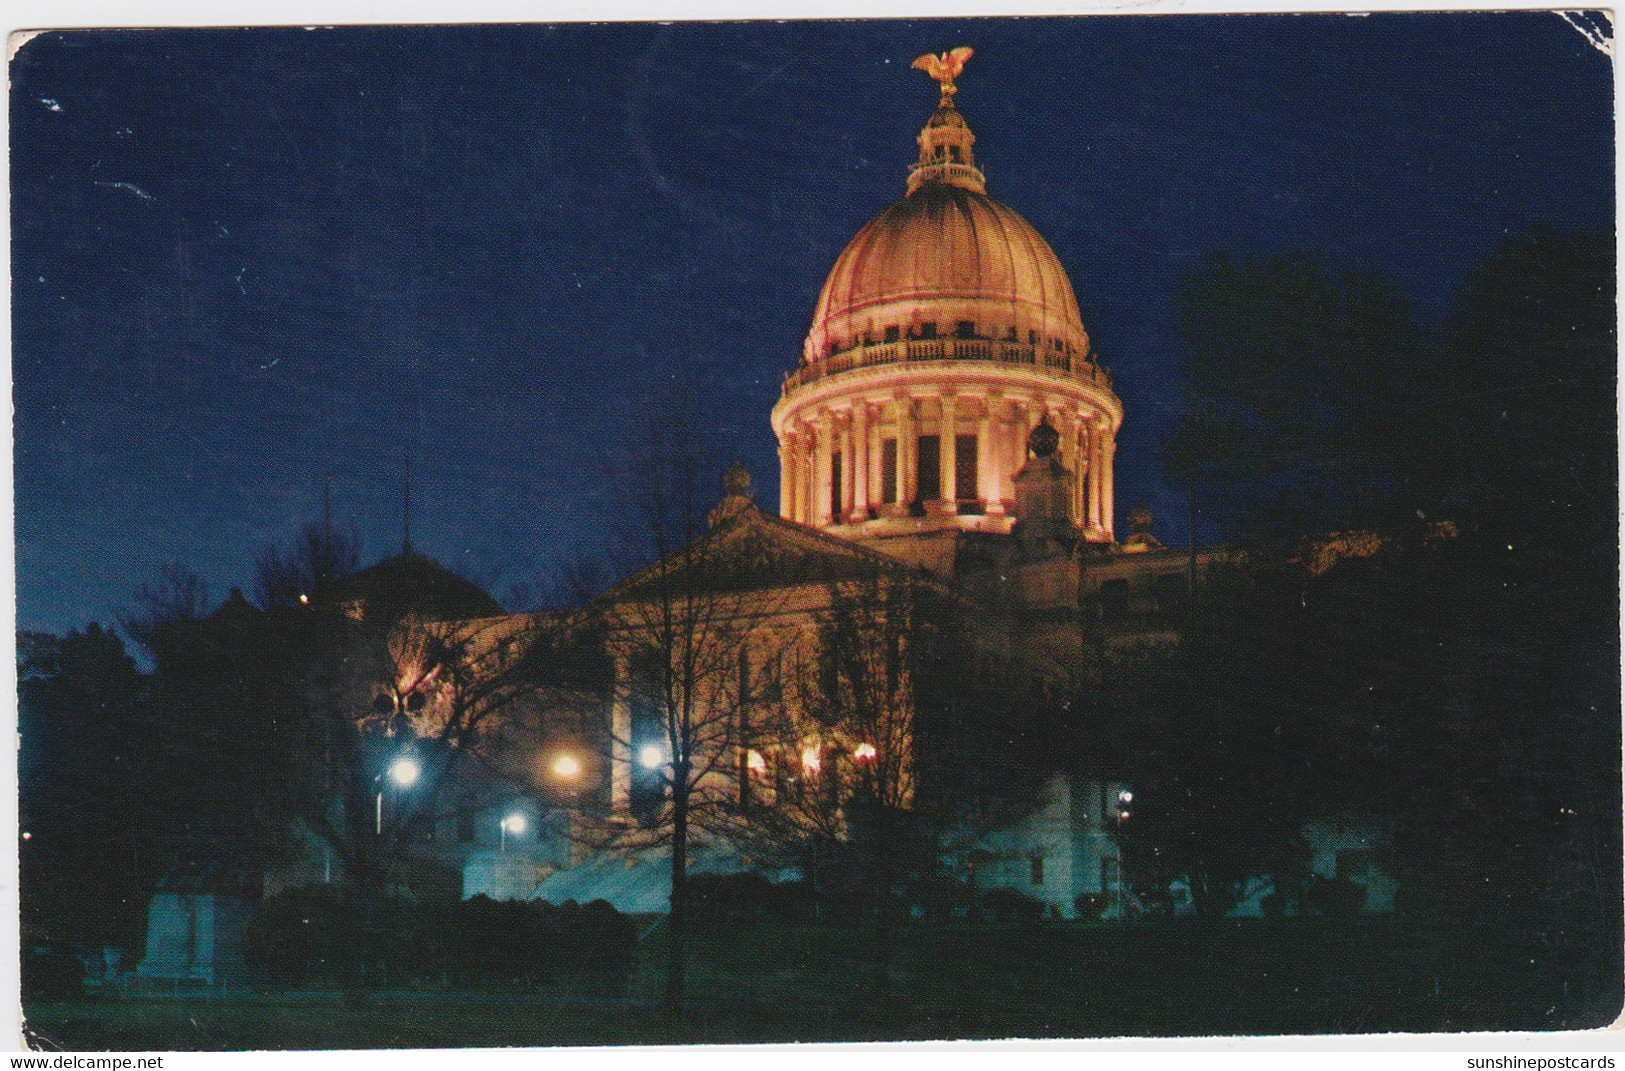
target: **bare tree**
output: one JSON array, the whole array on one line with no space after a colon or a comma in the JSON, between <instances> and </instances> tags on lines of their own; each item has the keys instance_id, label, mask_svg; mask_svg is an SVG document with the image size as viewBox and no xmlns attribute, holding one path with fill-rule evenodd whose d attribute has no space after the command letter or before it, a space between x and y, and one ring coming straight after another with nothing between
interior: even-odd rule
<instances>
[{"instance_id":1,"label":"bare tree","mask_svg":"<svg viewBox=\"0 0 1625 1071\"><path fill-rule=\"evenodd\" d=\"M353 524L336 530L320 521L304 524L285 551L277 542L266 546L255 558L253 588L255 600L262 609L290 606L314 599L330 584L355 570L359 562L360 535Z\"/></svg>"},{"instance_id":2,"label":"bare tree","mask_svg":"<svg viewBox=\"0 0 1625 1071\"><path fill-rule=\"evenodd\" d=\"M671 866L667 1003L672 1011L682 1007L686 962L688 868L695 835L743 836L739 786L752 717L767 691L767 679L752 666L772 663L771 652L780 642L775 616L783 597L771 550L750 517L748 478L737 465L728 472L724 502L713 510L716 472L680 415L651 424L646 458L618 476L629 511L636 520L642 556L654 560L594 604L605 644L618 666L612 742L616 798L628 807L637 824L620 832L621 842L668 845Z\"/></svg>"},{"instance_id":3,"label":"bare tree","mask_svg":"<svg viewBox=\"0 0 1625 1071\"><path fill-rule=\"evenodd\" d=\"M208 588L204 581L178 561L160 563L155 581L139 583L134 593L135 606L118 615L120 626L127 636L153 654L153 644L159 631L167 626L199 621L209 613Z\"/></svg>"},{"instance_id":4,"label":"bare tree","mask_svg":"<svg viewBox=\"0 0 1625 1071\"><path fill-rule=\"evenodd\" d=\"M778 804L776 818L787 834L799 827L807 845L807 867L815 879L860 889L877 929L872 948L878 990L888 992L892 918L898 884L920 863L919 832L915 820L916 674L921 645L929 634L928 582L901 564L863 561L854 577L827 584L827 605L810 614L810 626L785 660L786 699L778 735L800 743L803 778Z\"/></svg>"}]
</instances>

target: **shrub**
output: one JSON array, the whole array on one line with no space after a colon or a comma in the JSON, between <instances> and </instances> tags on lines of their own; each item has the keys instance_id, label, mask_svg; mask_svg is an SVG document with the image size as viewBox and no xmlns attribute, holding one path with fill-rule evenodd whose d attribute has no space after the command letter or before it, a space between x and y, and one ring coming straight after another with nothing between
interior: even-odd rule
<instances>
[{"instance_id":1,"label":"shrub","mask_svg":"<svg viewBox=\"0 0 1625 1071\"><path fill-rule=\"evenodd\" d=\"M243 954L248 965L264 968L278 984L297 987L336 981L345 967L363 954L364 924L354 902L338 885L321 884L288 889L262 902L245 928Z\"/></svg>"},{"instance_id":2,"label":"shrub","mask_svg":"<svg viewBox=\"0 0 1625 1071\"><path fill-rule=\"evenodd\" d=\"M282 986L345 983L362 967L361 979L395 983L451 980L464 984L515 983L606 972L623 975L630 967L637 934L633 921L603 901L557 906L541 902L494 901L482 896L452 904L426 905L397 897L367 906L341 886L320 885L288 890L264 902L248 925L244 943L245 960L266 969Z\"/></svg>"},{"instance_id":3,"label":"shrub","mask_svg":"<svg viewBox=\"0 0 1625 1071\"><path fill-rule=\"evenodd\" d=\"M21 993L25 998L51 1000L71 999L83 996L84 967L79 958L70 952L54 946L36 946L26 951L22 957L20 967Z\"/></svg>"},{"instance_id":4,"label":"shrub","mask_svg":"<svg viewBox=\"0 0 1625 1071\"><path fill-rule=\"evenodd\" d=\"M1306 892L1307 901L1311 907L1329 917L1341 919L1353 918L1359 914L1366 899L1367 891L1365 887L1345 877L1326 878L1317 875L1310 880Z\"/></svg>"},{"instance_id":5,"label":"shrub","mask_svg":"<svg viewBox=\"0 0 1625 1071\"><path fill-rule=\"evenodd\" d=\"M1099 920L1104 912L1112 903L1112 897L1104 892L1098 893L1082 893L1075 898L1074 905L1078 918L1092 921Z\"/></svg>"},{"instance_id":6,"label":"shrub","mask_svg":"<svg viewBox=\"0 0 1625 1071\"><path fill-rule=\"evenodd\" d=\"M997 888L987 892L982 899L983 907L996 921L1035 924L1042 918L1046 906L1044 902L1014 888Z\"/></svg>"},{"instance_id":7,"label":"shrub","mask_svg":"<svg viewBox=\"0 0 1625 1071\"><path fill-rule=\"evenodd\" d=\"M926 920L933 922L945 922L952 918L956 909L968 909L975 906L975 890L964 882L948 875L931 875L917 879L909 885L909 901L922 907Z\"/></svg>"}]
</instances>

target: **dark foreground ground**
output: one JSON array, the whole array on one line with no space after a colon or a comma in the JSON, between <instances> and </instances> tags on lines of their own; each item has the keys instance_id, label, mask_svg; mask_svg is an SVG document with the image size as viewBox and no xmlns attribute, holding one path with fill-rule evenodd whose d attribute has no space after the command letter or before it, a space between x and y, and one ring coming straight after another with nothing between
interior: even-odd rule
<instances>
[{"instance_id":1,"label":"dark foreground ground","mask_svg":"<svg viewBox=\"0 0 1625 1071\"><path fill-rule=\"evenodd\" d=\"M668 1016L661 1002L666 947L660 930L640 947L631 977L522 988L372 993L363 1005L348 1005L336 994L273 994L222 1000L187 998L64 1001L24 1005L36 1048L142 1050L509 1046L1184 1035L1574 1029L1607 1025L1621 1010L1618 957L1584 949L1454 938L1447 949L1390 920L1255 922L1154 926L1081 925L908 927L897 932L888 983L882 988L870 958L871 930L765 926L692 937L686 1011Z\"/></svg>"}]
</instances>

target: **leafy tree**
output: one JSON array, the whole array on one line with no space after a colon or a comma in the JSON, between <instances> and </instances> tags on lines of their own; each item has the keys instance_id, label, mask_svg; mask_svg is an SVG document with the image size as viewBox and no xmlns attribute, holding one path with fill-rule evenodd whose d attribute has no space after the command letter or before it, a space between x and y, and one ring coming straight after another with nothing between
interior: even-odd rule
<instances>
[{"instance_id":1,"label":"leafy tree","mask_svg":"<svg viewBox=\"0 0 1625 1071\"><path fill-rule=\"evenodd\" d=\"M167 868L154 793L162 778L155 768L147 685L116 634L93 623L62 637L26 632L18 635L18 770L22 923L25 940L139 947L146 903L141 894Z\"/></svg>"},{"instance_id":2,"label":"leafy tree","mask_svg":"<svg viewBox=\"0 0 1625 1071\"><path fill-rule=\"evenodd\" d=\"M1180 481L1193 486L1201 504L1229 534L1247 537L1343 528L1387 516L1410 501L1415 442L1410 433L1412 415L1425 400L1418 376L1425 340L1403 298L1382 277L1350 271L1337 272L1307 253L1233 260L1221 254L1184 280L1176 299L1176 317L1186 346L1180 365L1185 410L1164 446L1164 468Z\"/></svg>"}]
</instances>

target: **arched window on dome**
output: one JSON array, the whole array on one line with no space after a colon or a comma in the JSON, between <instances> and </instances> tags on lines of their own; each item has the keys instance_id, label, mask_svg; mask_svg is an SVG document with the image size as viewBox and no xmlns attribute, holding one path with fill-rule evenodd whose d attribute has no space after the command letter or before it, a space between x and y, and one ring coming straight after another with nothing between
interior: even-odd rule
<instances>
[{"instance_id":1,"label":"arched window on dome","mask_svg":"<svg viewBox=\"0 0 1625 1071\"><path fill-rule=\"evenodd\" d=\"M900 340L900 328L896 325L891 325L884 328L884 341L888 343L894 343Z\"/></svg>"}]
</instances>

